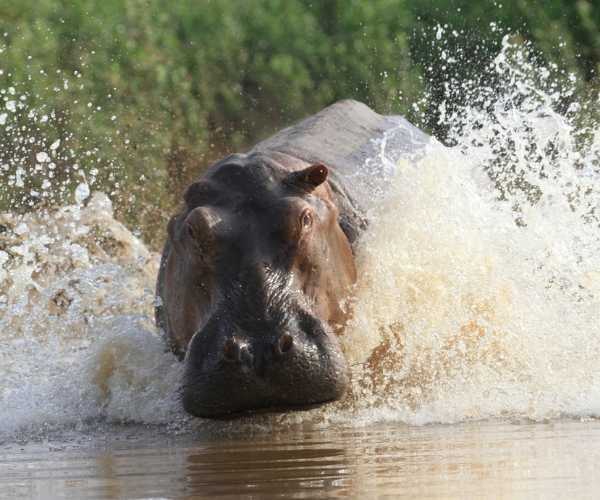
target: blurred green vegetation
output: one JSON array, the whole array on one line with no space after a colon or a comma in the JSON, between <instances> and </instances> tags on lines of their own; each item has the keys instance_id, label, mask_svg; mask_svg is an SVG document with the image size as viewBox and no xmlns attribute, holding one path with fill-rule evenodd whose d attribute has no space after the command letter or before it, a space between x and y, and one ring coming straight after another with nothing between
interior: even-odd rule
<instances>
[{"instance_id":1,"label":"blurred green vegetation","mask_svg":"<svg viewBox=\"0 0 600 500\"><path fill-rule=\"evenodd\" d=\"M142 229L149 242L162 240L164 221L177 202L184 186L208 163L232 151L241 150L295 120L316 111L338 99L351 97L365 102L382 113L403 113L444 140L444 129L438 126L437 105L444 95L444 84L474 77L498 52L503 34L507 29L532 43L546 61L556 63L559 70L576 75L580 94L594 87L600 67L600 5L592 0L507 0L500 3L459 0L372 0L304 0L22 0L0 4L0 89L4 89L0 106L0 210L26 210L33 206L62 202L81 179L95 179L94 187L111 191L121 218ZM447 37L445 50L460 53L461 63L449 71L445 67L446 52L431 46L439 26L459 36ZM49 145L61 139L49 162L37 166L40 175L25 175L23 182L15 182L15 172L19 165L32 170L38 151L53 151ZM54 189L44 196L42 183L49 168ZM17 104L16 112L6 111L5 127L1 116L8 101ZM454 106L462 104L457 94Z\"/></svg>"}]
</instances>

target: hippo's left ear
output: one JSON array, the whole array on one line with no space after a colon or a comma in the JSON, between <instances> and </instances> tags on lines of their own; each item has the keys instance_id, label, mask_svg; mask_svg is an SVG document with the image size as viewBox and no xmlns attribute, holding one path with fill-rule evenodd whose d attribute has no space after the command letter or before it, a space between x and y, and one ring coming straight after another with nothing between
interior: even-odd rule
<instances>
[{"instance_id":1,"label":"hippo's left ear","mask_svg":"<svg viewBox=\"0 0 600 500\"><path fill-rule=\"evenodd\" d=\"M288 184L307 191L311 191L324 182L328 176L328 170L326 166L320 163L316 163L302 170L291 173L286 180Z\"/></svg>"}]
</instances>

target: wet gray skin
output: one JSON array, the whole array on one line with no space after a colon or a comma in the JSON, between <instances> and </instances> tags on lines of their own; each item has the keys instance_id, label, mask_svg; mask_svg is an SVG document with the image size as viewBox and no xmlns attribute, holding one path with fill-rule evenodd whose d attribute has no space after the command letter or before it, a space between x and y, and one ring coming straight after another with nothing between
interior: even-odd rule
<instances>
[{"instance_id":1,"label":"wet gray skin","mask_svg":"<svg viewBox=\"0 0 600 500\"><path fill-rule=\"evenodd\" d=\"M334 295L335 300L341 299L355 278L353 260L349 244L338 223L338 212L332 204L316 195L316 188L325 182L328 170L322 166L310 166L300 172L314 177L311 184L298 183L298 174L287 170L264 155L233 156L218 166L198 185L188 190L186 197L191 210L182 216L172 229L175 253L179 253L180 269L190 281L179 285L193 293L194 284L200 285L199 302L205 303L205 312L196 316L202 323L189 342L185 359L186 366L182 394L185 409L196 416L221 417L252 410L301 408L341 398L348 383L347 366L336 337L328 323L314 313L317 309L330 320L336 312L324 292ZM336 247L346 245L345 253Z\"/></svg>"},{"instance_id":2,"label":"wet gray skin","mask_svg":"<svg viewBox=\"0 0 600 500\"><path fill-rule=\"evenodd\" d=\"M301 409L338 399L344 394L348 383L348 368L336 338L326 325L296 302L294 296L276 274L262 271L254 284L247 278L234 284L206 325L193 338L187 351L183 390L183 403L187 412L202 417L227 417L250 411Z\"/></svg>"}]
</instances>

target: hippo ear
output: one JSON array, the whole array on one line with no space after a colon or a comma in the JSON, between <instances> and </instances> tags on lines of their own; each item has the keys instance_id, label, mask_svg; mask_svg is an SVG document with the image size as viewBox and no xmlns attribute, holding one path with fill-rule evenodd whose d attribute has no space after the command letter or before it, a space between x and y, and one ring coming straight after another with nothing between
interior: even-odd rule
<instances>
[{"instance_id":1,"label":"hippo ear","mask_svg":"<svg viewBox=\"0 0 600 500\"><path fill-rule=\"evenodd\" d=\"M288 176L287 183L293 186L307 191L311 191L324 182L328 176L328 170L326 166L320 163L316 163L302 170L292 173Z\"/></svg>"},{"instance_id":2,"label":"hippo ear","mask_svg":"<svg viewBox=\"0 0 600 500\"><path fill-rule=\"evenodd\" d=\"M197 207L188 214L184 221L183 226L186 236L190 238L195 245L204 249L211 244L214 238L215 227L221 222L221 219L216 211L208 207Z\"/></svg>"}]
</instances>

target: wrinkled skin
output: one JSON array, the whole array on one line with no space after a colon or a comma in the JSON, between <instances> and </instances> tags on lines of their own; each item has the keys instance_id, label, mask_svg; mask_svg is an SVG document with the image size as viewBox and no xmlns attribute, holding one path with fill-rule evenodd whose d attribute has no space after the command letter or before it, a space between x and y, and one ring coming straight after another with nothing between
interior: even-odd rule
<instances>
[{"instance_id":1,"label":"wrinkled skin","mask_svg":"<svg viewBox=\"0 0 600 500\"><path fill-rule=\"evenodd\" d=\"M350 243L339 223L339 214L328 180L328 170L323 164L309 165L299 160L281 162L259 153L231 157L214 166L205 178L189 187L185 195L186 209L170 221L168 247L163 260L161 296L171 344L175 351L186 355L185 379L183 385L183 402L187 412L204 417L220 417L251 410L301 408L337 399L344 393L348 382L347 366L336 337L346 320L345 302L356 279L354 260Z\"/></svg>"}]
</instances>

